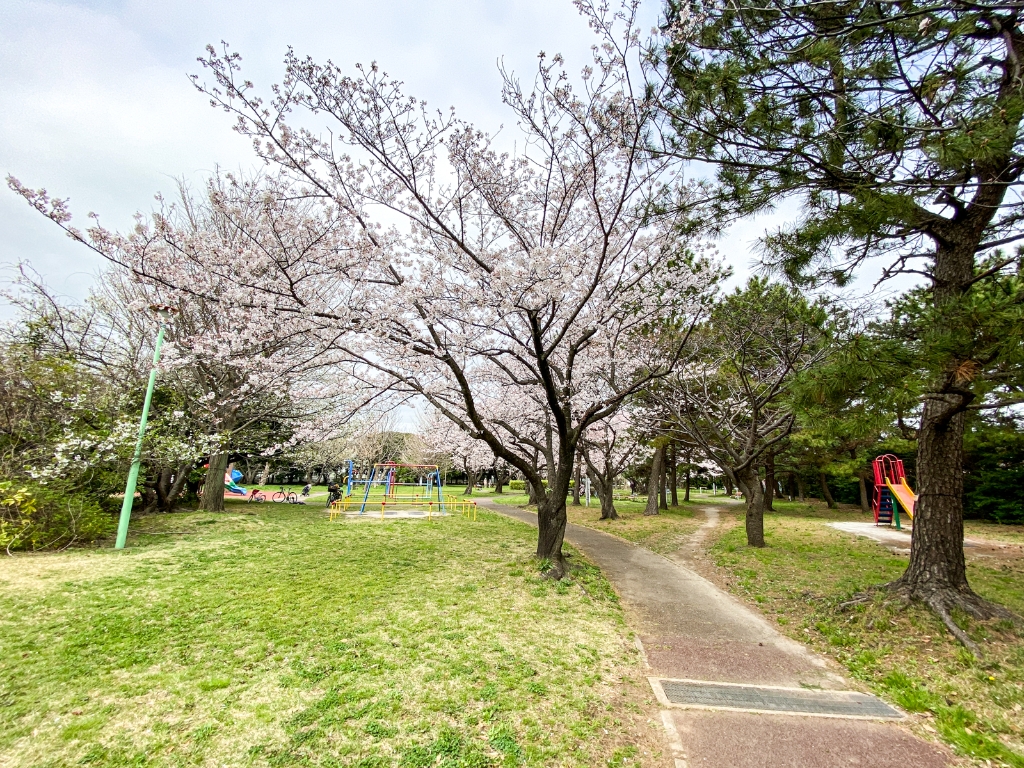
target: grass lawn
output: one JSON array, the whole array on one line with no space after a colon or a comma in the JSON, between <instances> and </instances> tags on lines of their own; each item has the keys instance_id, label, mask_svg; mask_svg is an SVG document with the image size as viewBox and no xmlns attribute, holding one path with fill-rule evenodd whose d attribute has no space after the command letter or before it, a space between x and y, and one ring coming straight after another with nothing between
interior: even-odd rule
<instances>
[{"instance_id":1,"label":"grass lawn","mask_svg":"<svg viewBox=\"0 0 1024 768\"><path fill-rule=\"evenodd\" d=\"M694 531L704 522L703 517L694 513L701 507L696 503L683 504L661 511L658 516L644 517L642 513L646 503L645 497L639 501L623 500L614 502L620 520L600 520L600 501L594 498L590 507L567 505L568 522L613 534L661 554L666 554L676 551L682 544L685 537ZM491 496L499 504L529 508L535 511L535 507L527 507L529 497L524 494Z\"/></svg>"},{"instance_id":2,"label":"grass lawn","mask_svg":"<svg viewBox=\"0 0 1024 768\"><path fill-rule=\"evenodd\" d=\"M432 524L417 520L326 522L322 507L234 502L224 514L184 513L135 519L127 551L103 548L0 559L0 765L6 766L556 766L651 765L659 761L657 735L647 722L655 708L617 599L599 572L575 554L572 578L556 583L541 578L533 561L534 534L528 527L483 511L476 523L455 516Z\"/></svg>"},{"instance_id":3,"label":"grass lawn","mask_svg":"<svg viewBox=\"0 0 1024 768\"><path fill-rule=\"evenodd\" d=\"M755 603L779 624L782 631L830 655L880 695L915 715L918 729L941 738L978 765L1024 766L1024 645L1019 634L1002 624L980 625L960 616L957 621L982 645L986 659L977 661L952 638L937 618L920 606L908 607L879 595L872 603L844 609L839 605L864 589L897 578L906 568L908 556L893 554L879 544L825 526L826 520L868 520L858 512L837 512L806 504L776 502L777 513L765 517L766 549L747 548L742 525L730 526L710 550L714 562L726 571L729 590ZM1024 556L968 558L969 580L978 593L1024 615ZM1003 537L1000 526L987 525L986 538L1013 541L1013 528ZM725 513L740 517L742 508Z\"/></svg>"}]
</instances>

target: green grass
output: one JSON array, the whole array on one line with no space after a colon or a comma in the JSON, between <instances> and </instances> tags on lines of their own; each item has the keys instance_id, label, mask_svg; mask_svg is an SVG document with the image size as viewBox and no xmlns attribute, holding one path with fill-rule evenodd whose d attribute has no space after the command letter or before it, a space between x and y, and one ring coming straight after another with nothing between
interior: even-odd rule
<instances>
[{"instance_id":1,"label":"green grass","mask_svg":"<svg viewBox=\"0 0 1024 768\"><path fill-rule=\"evenodd\" d=\"M656 516L646 517L642 515L647 499L633 500L620 500L615 502L616 511L621 517L616 520L601 520L600 500L593 498L590 507L572 505L570 497L567 514L570 523L589 527L619 536L661 554L669 554L679 549L686 537L698 528L703 522L703 518L694 514L701 507L699 502L686 503L663 510ZM528 496L523 494L492 496L498 504L528 508Z\"/></svg>"},{"instance_id":2,"label":"green grass","mask_svg":"<svg viewBox=\"0 0 1024 768\"><path fill-rule=\"evenodd\" d=\"M433 523L406 520L327 523L322 508L233 504L225 514L186 513L138 519L124 553L101 548L0 560L0 766L512 766L651 764L658 756L647 722L652 710L641 667L616 597L598 571L574 553L572 577L557 583L542 578L531 555L535 543L530 528L485 512L476 524L456 517Z\"/></svg>"},{"instance_id":3,"label":"green grass","mask_svg":"<svg viewBox=\"0 0 1024 768\"><path fill-rule=\"evenodd\" d=\"M867 520L859 513L830 511L804 504L776 502L777 513L765 517L766 549L747 548L742 525L732 526L710 550L716 564L727 570L730 590L759 605L762 611L776 619L782 631L832 656L869 687L915 716L918 730L938 736L977 765L1024 766L1024 647L1018 634L1005 624L971 622L965 615L955 618L984 649L985 660L977 660L959 646L936 617L920 605L906 606L881 594L865 605L841 607L857 593L899 577L907 566L907 556L893 554L878 543L827 527L825 521L838 519ZM969 581L980 594L1024 615L1024 559L971 558L968 562ZM989 538L998 538L999 530L989 527Z\"/></svg>"}]
</instances>

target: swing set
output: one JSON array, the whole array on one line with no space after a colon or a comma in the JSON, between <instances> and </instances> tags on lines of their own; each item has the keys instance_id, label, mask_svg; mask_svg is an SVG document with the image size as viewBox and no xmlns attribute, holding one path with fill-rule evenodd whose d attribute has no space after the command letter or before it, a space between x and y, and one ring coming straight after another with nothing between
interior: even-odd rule
<instances>
[{"instance_id":1,"label":"swing set","mask_svg":"<svg viewBox=\"0 0 1024 768\"><path fill-rule=\"evenodd\" d=\"M396 513L401 510L425 511L428 520L436 516L447 515L450 511L459 512L464 516L476 520L476 503L443 493L441 473L438 465L407 464L391 462L375 463L365 478L357 479L354 461L350 460L348 464L348 476L344 498L331 503L330 519L340 516L344 516L358 508L358 515L363 516L369 508L375 511L378 505L383 520L389 508ZM418 478L416 482L402 482L399 477L400 470L411 470Z\"/></svg>"}]
</instances>

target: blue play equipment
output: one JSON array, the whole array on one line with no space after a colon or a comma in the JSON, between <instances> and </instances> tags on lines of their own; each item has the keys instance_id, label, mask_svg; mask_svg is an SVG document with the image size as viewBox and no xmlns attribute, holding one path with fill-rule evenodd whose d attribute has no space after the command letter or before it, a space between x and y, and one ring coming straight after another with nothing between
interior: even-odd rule
<instances>
[{"instance_id":1,"label":"blue play equipment","mask_svg":"<svg viewBox=\"0 0 1024 768\"><path fill-rule=\"evenodd\" d=\"M355 479L354 461L348 460L348 477L346 485L346 497L352 497L354 485L364 485L359 515L365 512L367 503L382 501L388 504L403 502L415 505L428 502L436 502L440 510L445 511L445 506L440 469L437 465L424 465L389 463L375 463L365 479ZM398 481L398 470L403 468L417 470L421 480L414 483L405 483ZM416 489L410 493L400 494L399 488L408 486ZM379 489L382 493L374 493L374 489Z\"/></svg>"}]
</instances>

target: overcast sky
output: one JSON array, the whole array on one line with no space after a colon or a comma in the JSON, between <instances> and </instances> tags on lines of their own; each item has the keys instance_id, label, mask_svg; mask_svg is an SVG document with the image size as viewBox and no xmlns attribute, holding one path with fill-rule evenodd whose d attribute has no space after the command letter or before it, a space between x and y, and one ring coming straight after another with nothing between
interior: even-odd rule
<instances>
[{"instance_id":1,"label":"overcast sky","mask_svg":"<svg viewBox=\"0 0 1024 768\"><path fill-rule=\"evenodd\" d=\"M37 2L2 0L0 4L0 172L69 199L81 224L94 211L108 228L128 228L134 211L150 211L155 193L173 190L175 176L198 181L218 165L230 169L255 167L250 144L232 131L229 115L212 108L187 77L202 70L196 60L207 44L226 40L243 55L243 73L264 92L281 78L286 47L353 70L356 62L377 61L388 74L405 81L408 92L439 108L455 106L460 115L492 133L513 120L501 101L497 60L527 79L535 70L538 52L563 53L572 72L588 64L594 37L569 0L378 0L374 2L299 0L204 0ZM103 261L65 235L3 186L0 190L0 264L30 263L57 293L80 299L85 295ZM753 241L793 209L737 225L720 246L740 278L751 271ZM649 0L643 11L645 29L657 22L660 2Z\"/></svg>"},{"instance_id":2,"label":"overcast sky","mask_svg":"<svg viewBox=\"0 0 1024 768\"><path fill-rule=\"evenodd\" d=\"M108 227L128 227L133 211L150 209L155 192L172 189L174 177L200 178L218 164L229 169L254 166L250 145L231 130L229 116L210 107L186 77L201 70L196 60L207 44L226 40L244 56L245 75L263 89L281 78L286 47L348 68L375 60L390 74L405 81L410 92L438 107L455 106L461 115L492 131L510 120L500 101L499 56L517 72L532 73L538 51L562 52L577 71L587 61L593 38L569 0L436 0L316 1L204 0L40 2L5 0L0 4L0 171L71 201L79 218L94 210ZM102 261L68 239L5 187L0 192L0 262L29 261L58 292L81 298ZM655 22L658 6L652 2L648 22Z\"/></svg>"}]
</instances>

